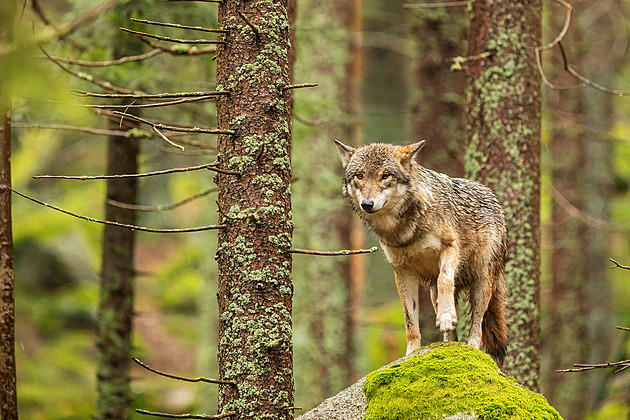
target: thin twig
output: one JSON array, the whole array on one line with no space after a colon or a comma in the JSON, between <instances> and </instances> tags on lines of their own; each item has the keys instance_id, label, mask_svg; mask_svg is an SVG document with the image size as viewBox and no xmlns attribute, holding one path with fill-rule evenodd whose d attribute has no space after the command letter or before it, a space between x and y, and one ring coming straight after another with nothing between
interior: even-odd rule
<instances>
[{"instance_id":1,"label":"thin twig","mask_svg":"<svg viewBox=\"0 0 630 420\"><path fill-rule=\"evenodd\" d=\"M168 27L172 27L182 29L194 30L213 33L228 33L229 31L222 29L216 29L206 28L198 26L192 26L170 23L153 21L142 19L131 18L131 20L136 22L159 26Z\"/></svg>"},{"instance_id":2,"label":"thin twig","mask_svg":"<svg viewBox=\"0 0 630 420\"><path fill-rule=\"evenodd\" d=\"M136 104L118 105L89 105L91 104L82 105L85 107L99 109L117 109L140 108L149 108L162 107L181 104L186 103L204 101L211 100L215 100L217 96L211 95L213 96L203 96L191 98L176 99L171 101L155 103L146 104L142 104L134 105Z\"/></svg>"},{"instance_id":3,"label":"thin twig","mask_svg":"<svg viewBox=\"0 0 630 420\"><path fill-rule=\"evenodd\" d=\"M176 229L156 229L120 223L118 222L102 220L76 214L53 205L44 202L24 194L5 186L0 186L0 189L8 189L19 196L43 206L80 219L101 224L116 226L135 230L156 233L181 233L205 231L209 230L226 228L224 225L209 225L200 227Z\"/></svg>"},{"instance_id":4,"label":"thin twig","mask_svg":"<svg viewBox=\"0 0 630 420\"><path fill-rule=\"evenodd\" d=\"M217 3L221 3L224 1L222 0L163 0L166 2L202 2Z\"/></svg>"},{"instance_id":5,"label":"thin twig","mask_svg":"<svg viewBox=\"0 0 630 420\"><path fill-rule=\"evenodd\" d=\"M252 30L255 34L257 38L260 34L260 31L258 27L250 21L248 17L241 11L237 12L240 16L245 22Z\"/></svg>"},{"instance_id":6,"label":"thin twig","mask_svg":"<svg viewBox=\"0 0 630 420\"><path fill-rule=\"evenodd\" d=\"M216 415L207 415L185 414L176 414L157 412L152 412L147 410L139 409L134 410L140 414L153 416L160 417L172 418L185 419L222 419L228 417L235 416L235 412L229 412L224 414ZM195 1L201 1L197 0Z\"/></svg>"},{"instance_id":7,"label":"thin twig","mask_svg":"<svg viewBox=\"0 0 630 420\"><path fill-rule=\"evenodd\" d=\"M177 144L172 141L160 131L159 130L159 129L154 126L152 128L154 132L158 134L162 139L172 146L177 148L183 151L185 150L184 146Z\"/></svg>"},{"instance_id":8,"label":"thin twig","mask_svg":"<svg viewBox=\"0 0 630 420\"><path fill-rule=\"evenodd\" d=\"M421 9L437 8L448 7L455 7L466 6L468 2L466 1L455 1L451 2L431 3L409 4L403 4L402 7L412 9L410 8Z\"/></svg>"},{"instance_id":9,"label":"thin twig","mask_svg":"<svg viewBox=\"0 0 630 420\"><path fill-rule=\"evenodd\" d=\"M304 83L302 84L297 84L284 86L282 89L285 90L295 89L300 88L315 87L319 85L316 83Z\"/></svg>"},{"instance_id":10,"label":"thin twig","mask_svg":"<svg viewBox=\"0 0 630 420\"><path fill-rule=\"evenodd\" d=\"M114 60L105 61L101 61L95 62L96 61L75 60L66 58L58 57L51 57L57 61L66 64L76 65L90 67L101 67L114 66L129 62L141 61L155 56L164 52L161 50L156 48L143 54L132 56L127 56Z\"/></svg>"},{"instance_id":11,"label":"thin twig","mask_svg":"<svg viewBox=\"0 0 630 420\"><path fill-rule=\"evenodd\" d=\"M169 47L163 46L149 39L143 37L139 37L140 40L148 45L153 48L158 49L164 52L174 56L179 56L183 55L194 56L199 55L212 54L216 53L216 47L213 46L211 47L200 48L194 45L187 48L181 48L184 46L174 47Z\"/></svg>"},{"instance_id":12,"label":"thin twig","mask_svg":"<svg viewBox=\"0 0 630 420\"><path fill-rule=\"evenodd\" d=\"M298 249L288 249L287 252L321 256L340 256L353 255L360 254L373 253L378 251L378 247L373 247L369 249L348 250L332 251L321 251Z\"/></svg>"},{"instance_id":13,"label":"thin twig","mask_svg":"<svg viewBox=\"0 0 630 420\"><path fill-rule=\"evenodd\" d=\"M112 136L123 137L127 137L131 136L132 131L117 130L113 130L101 129L90 127L84 127L56 124L25 123L12 123L12 126L18 128L36 128L41 129L64 130L84 132L91 134L98 135Z\"/></svg>"},{"instance_id":14,"label":"thin twig","mask_svg":"<svg viewBox=\"0 0 630 420\"><path fill-rule=\"evenodd\" d=\"M621 326L616 326L616 329L618 329L626 331L630 331L630 328ZM629 267L628 269L630 269Z\"/></svg>"},{"instance_id":15,"label":"thin twig","mask_svg":"<svg viewBox=\"0 0 630 420\"><path fill-rule=\"evenodd\" d=\"M185 44L225 44L225 41L212 40L204 39L184 39L174 38L166 36L162 36L133 30L121 27L119 29L123 31L127 32L140 37L146 37L169 42Z\"/></svg>"},{"instance_id":16,"label":"thin twig","mask_svg":"<svg viewBox=\"0 0 630 420\"><path fill-rule=\"evenodd\" d=\"M187 127L167 125L160 123L153 122L149 120L138 117L134 115L121 112L117 111L113 111L112 114L130 118L137 121L156 127L161 130L163 129L170 131L193 133L223 134L235 134L235 130L213 129L194 127Z\"/></svg>"},{"instance_id":17,"label":"thin twig","mask_svg":"<svg viewBox=\"0 0 630 420\"><path fill-rule=\"evenodd\" d=\"M149 371L165 377L182 381L195 383L198 382L203 382L217 384L226 384L235 385L235 382L230 380L225 380L213 379L204 377L190 378L180 376L167 373L157 370L149 366L138 359L132 356L133 361L140 366Z\"/></svg>"},{"instance_id":18,"label":"thin twig","mask_svg":"<svg viewBox=\"0 0 630 420\"><path fill-rule=\"evenodd\" d=\"M206 196L213 192L217 191L216 186L205 191L192 196L180 201L171 204L165 205L148 206L142 205L123 203L115 200L109 199L107 201L108 204L121 208L137 211L147 212L172 210L173 209L184 205L195 200Z\"/></svg>"},{"instance_id":19,"label":"thin twig","mask_svg":"<svg viewBox=\"0 0 630 420\"><path fill-rule=\"evenodd\" d=\"M616 374L624 370L630 366L630 360L625 360L616 362L600 364L573 364L574 368L568 369L556 370L557 373L570 373L587 371L595 369L614 367L620 368L615 371Z\"/></svg>"},{"instance_id":20,"label":"thin twig","mask_svg":"<svg viewBox=\"0 0 630 420\"><path fill-rule=\"evenodd\" d=\"M187 92L166 93L154 94L125 94L97 93L71 89L71 91L86 97L109 98L136 99L159 99L176 98L197 97L229 95L230 91L209 91Z\"/></svg>"},{"instance_id":21,"label":"thin twig","mask_svg":"<svg viewBox=\"0 0 630 420\"><path fill-rule=\"evenodd\" d=\"M610 268L620 268L628 270L630 270L630 268L629 266L625 266L620 264L616 261L614 259L610 258L610 261L614 263L616 265ZM616 328L623 329L628 329L623 327L618 327ZM630 330L629 328L628 330Z\"/></svg>"},{"instance_id":22,"label":"thin twig","mask_svg":"<svg viewBox=\"0 0 630 420\"><path fill-rule=\"evenodd\" d=\"M451 58L449 61L452 61L452 64L449 70L452 71L460 71L463 69L462 65L471 61L475 61L484 59L489 57L493 55L493 52L487 51L476 55L464 57L460 56Z\"/></svg>"},{"instance_id":23,"label":"thin twig","mask_svg":"<svg viewBox=\"0 0 630 420\"><path fill-rule=\"evenodd\" d=\"M175 168L164 170L132 174L107 175L89 176L70 176L48 175L41 175L33 176L33 179L57 179L80 180L82 181L87 180L110 179L129 178L136 178L160 175L175 173L188 172L197 170L206 169L227 174L240 175L240 173L236 171L228 170L217 168L218 163L216 162L197 166L179 168Z\"/></svg>"}]
</instances>

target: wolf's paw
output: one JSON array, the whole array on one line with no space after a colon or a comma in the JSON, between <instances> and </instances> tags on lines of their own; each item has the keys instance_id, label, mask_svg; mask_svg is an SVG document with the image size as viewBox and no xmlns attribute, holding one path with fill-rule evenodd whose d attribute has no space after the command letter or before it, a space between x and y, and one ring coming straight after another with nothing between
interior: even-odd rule
<instances>
[{"instance_id":1,"label":"wolf's paw","mask_svg":"<svg viewBox=\"0 0 630 420\"><path fill-rule=\"evenodd\" d=\"M452 310L447 310L443 312L438 312L436 319L436 327L438 327L442 333L445 333L454 330L455 326L457 323L457 315L454 309L450 309Z\"/></svg>"}]
</instances>

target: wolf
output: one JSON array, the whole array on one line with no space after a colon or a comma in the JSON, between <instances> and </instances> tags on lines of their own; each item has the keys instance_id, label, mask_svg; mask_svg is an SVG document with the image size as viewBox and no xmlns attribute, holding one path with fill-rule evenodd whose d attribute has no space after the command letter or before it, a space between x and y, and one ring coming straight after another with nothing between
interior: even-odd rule
<instances>
[{"instance_id":1,"label":"wolf","mask_svg":"<svg viewBox=\"0 0 630 420\"><path fill-rule=\"evenodd\" d=\"M504 268L507 248L505 214L497 198L489 188L477 182L448 176L423 167L417 163L417 157L424 144L425 140L405 146L377 143L354 148L335 140L343 166L343 195L349 198L355 211L378 239L387 259L394 269L395 281L403 308L406 330L407 356L422 345L419 327L419 286L428 287L436 317L436 325L442 333L445 341L458 341L455 327L458 321L456 305L460 292L466 292L469 299L471 322L468 344L478 349L484 347L501 368L506 353L508 338L505 302Z\"/></svg>"}]
</instances>

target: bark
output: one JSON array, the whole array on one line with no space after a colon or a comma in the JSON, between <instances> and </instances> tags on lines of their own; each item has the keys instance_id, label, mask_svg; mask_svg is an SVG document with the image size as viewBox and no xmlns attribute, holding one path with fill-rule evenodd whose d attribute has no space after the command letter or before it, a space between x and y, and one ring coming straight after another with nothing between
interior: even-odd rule
<instances>
[{"instance_id":1,"label":"bark","mask_svg":"<svg viewBox=\"0 0 630 420\"><path fill-rule=\"evenodd\" d=\"M236 385L222 385L219 389L219 413L234 412L233 419L292 417L293 398L291 317L293 288L291 277L291 256L285 251L291 246L292 230L290 181L291 177L290 149L291 145L290 107L291 91L282 89L289 84L289 26L286 0L262 0L249 3L226 1L219 4L219 26L230 32L221 38L226 43L219 46L217 54L217 88L229 90L232 94L217 101L218 127L235 130L235 135L219 135L217 158L222 168L240 172L240 175L218 174L215 179L218 187L218 202L220 206L220 224L227 226L219 231L216 257L218 264L219 341L218 358L220 378L234 381Z\"/></svg>"},{"instance_id":2,"label":"bark","mask_svg":"<svg viewBox=\"0 0 630 420\"><path fill-rule=\"evenodd\" d=\"M99 419L128 419L131 415L130 407L131 401L130 379L131 343L134 291L134 252L135 234L134 230L111 226L105 226L103 232L103 241L99 312L98 317L97 400L95 417ZM109 137L108 142L107 175L119 174L137 173L138 141L132 138L118 137ZM127 179L111 179L107 181L107 199L129 204L135 204L138 190L137 181L134 177ZM105 213L106 220L135 225L136 221L135 211L106 204ZM117 129L118 123L111 122L112 129Z\"/></svg>"},{"instance_id":3,"label":"bark","mask_svg":"<svg viewBox=\"0 0 630 420\"><path fill-rule=\"evenodd\" d=\"M2 116L2 141L0 153L0 304L0 418L8 420L18 419L15 347L15 313L14 290L13 239L12 233L11 191L5 187L11 188L11 112L9 108L0 105L0 112Z\"/></svg>"},{"instance_id":4,"label":"bark","mask_svg":"<svg viewBox=\"0 0 630 420\"><path fill-rule=\"evenodd\" d=\"M469 2L471 15L468 56L476 56L490 51L491 57L469 61L470 78L468 122L469 126L466 164L469 177L489 185L496 193L506 212L508 235L508 253L506 265L506 277L508 318L511 329L511 342L505 364L506 370L533 390L538 390L540 366L540 314L539 310L540 252L540 152L541 84L535 63L534 48L541 44L541 20L542 6L540 0L528 0L523 2L478 0Z\"/></svg>"},{"instance_id":5,"label":"bark","mask_svg":"<svg viewBox=\"0 0 630 420\"><path fill-rule=\"evenodd\" d=\"M11 188L11 80L0 80L0 119L2 126L0 152L0 417L4 420L18 420L17 393L17 378L15 352L15 318L13 245L12 224L12 192L7 188ZM14 29L14 22L18 3L14 1L7 1L0 4L0 42L9 45L13 39ZM3 58L5 65L11 65L12 57L6 54Z\"/></svg>"}]
</instances>

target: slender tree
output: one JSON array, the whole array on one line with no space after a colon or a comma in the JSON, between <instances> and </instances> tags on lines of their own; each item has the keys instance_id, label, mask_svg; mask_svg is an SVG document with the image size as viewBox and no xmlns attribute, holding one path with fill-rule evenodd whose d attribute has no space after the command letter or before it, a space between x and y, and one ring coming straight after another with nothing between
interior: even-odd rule
<instances>
[{"instance_id":1,"label":"slender tree","mask_svg":"<svg viewBox=\"0 0 630 420\"><path fill-rule=\"evenodd\" d=\"M11 101L10 80L1 79L0 84L0 115L2 126L2 134L0 148L0 418L8 420L18 419L17 396L17 382L15 352L15 313L14 290L13 240L12 229L11 170ZM17 2L7 1L0 6L0 44L8 48L13 38L14 24ZM6 55L0 59L10 63L11 57ZM6 74L0 77L4 78L9 76Z\"/></svg>"},{"instance_id":2,"label":"slender tree","mask_svg":"<svg viewBox=\"0 0 630 420\"><path fill-rule=\"evenodd\" d=\"M471 15L468 52L470 77L468 123L468 145L466 157L467 172L470 177L487 184L496 192L506 212L508 232L508 256L506 266L506 286L508 290L508 317L511 328L511 344L505 366L508 372L536 391L539 385L540 316L539 312L540 248L540 157L541 85L533 49L541 43L541 23L542 5L540 0L528 0L523 2L478 0L468 2Z\"/></svg>"},{"instance_id":3,"label":"slender tree","mask_svg":"<svg viewBox=\"0 0 630 420\"><path fill-rule=\"evenodd\" d=\"M293 223L291 217L290 162L291 132L289 74L289 40L288 3L284 0L262 0L245 3L229 0L219 4L218 14L219 26L229 32L220 38L225 42L217 47L217 89L228 90L230 95L217 100L217 120L220 128L234 130L234 135L219 135L217 159L222 168L237 172L241 175L221 174L216 175L221 224L226 226L219 232L216 258L218 263L219 341L218 360L220 378L234 381L237 385L222 385L219 390L219 413L235 412L233 418L285 418L292 415L293 397L291 320L293 287L291 277L291 256L287 251L291 244Z\"/></svg>"}]
</instances>

